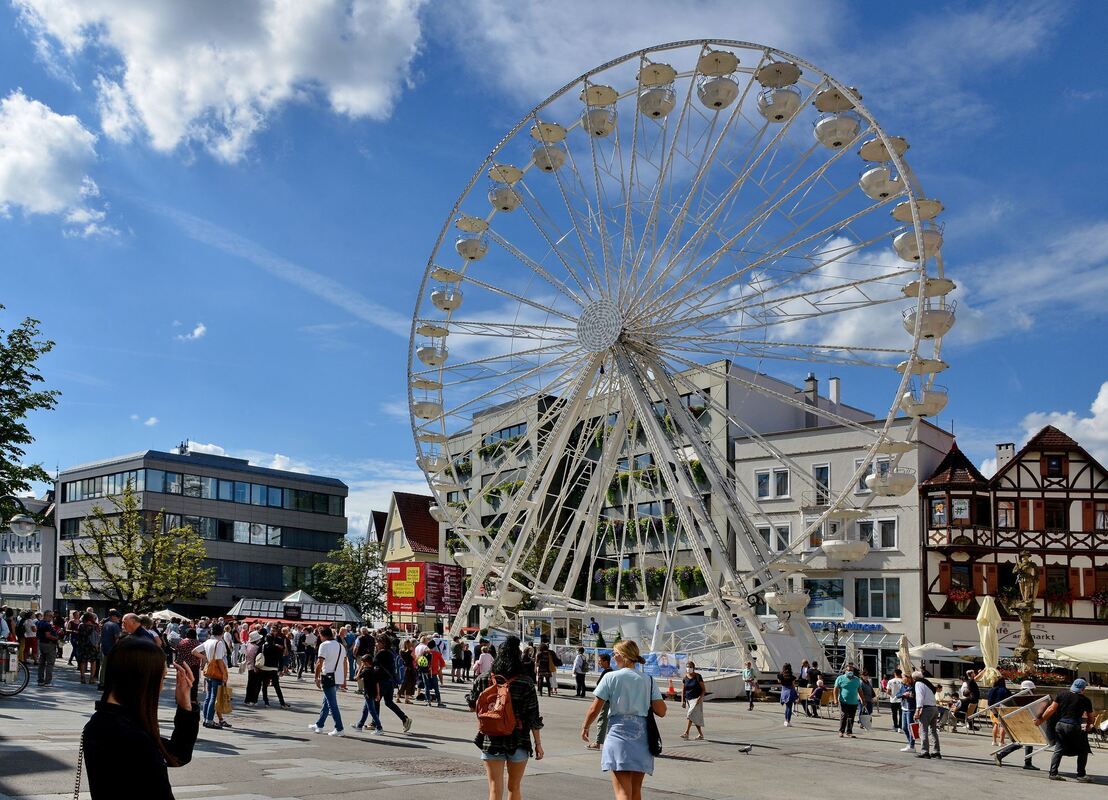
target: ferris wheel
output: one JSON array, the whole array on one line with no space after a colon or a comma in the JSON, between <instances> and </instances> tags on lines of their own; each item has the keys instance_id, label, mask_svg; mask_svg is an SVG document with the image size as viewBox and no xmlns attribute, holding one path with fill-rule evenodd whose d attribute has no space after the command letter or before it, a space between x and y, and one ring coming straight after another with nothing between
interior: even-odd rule
<instances>
[{"instance_id":1,"label":"ferris wheel","mask_svg":"<svg viewBox=\"0 0 1108 800\"><path fill-rule=\"evenodd\" d=\"M812 529L833 518L858 520L867 513L850 492L860 478L883 497L908 494L916 478L897 464L912 445L889 434L898 412L917 420L943 410L947 391L936 384L942 337L954 324L953 283L943 275L941 203L925 196L906 160L907 140L886 133L864 105L861 93L795 56L756 43L700 39L660 45L611 60L557 90L510 129L465 185L437 239L420 288L409 351L409 398L418 458L437 501L431 512L449 528L457 560L473 574L454 627L460 629L474 604L491 605L501 615L528 600L587 613L622 608L642 613L712 614L738 644L766 633L755 602L776 596L782 631L812 637L802 613L806 599L790 598L785 580L806 558L795 544L779 552L755 532L768 511L728 462L728 440L747 436L786 466L791 459L765 440L743 405L772 400L864 434L867 454L852 479L834 492L805 470L793 471L806 489L827 495ZM832 370L863 386L882 423L873 425L781 390L760 375L826 374ZM868 548L844 535L824 542L824 550L843 561L860 558ZM890 465L866 479L868 466L880 452Z\"/></svg>"}]
</instances>

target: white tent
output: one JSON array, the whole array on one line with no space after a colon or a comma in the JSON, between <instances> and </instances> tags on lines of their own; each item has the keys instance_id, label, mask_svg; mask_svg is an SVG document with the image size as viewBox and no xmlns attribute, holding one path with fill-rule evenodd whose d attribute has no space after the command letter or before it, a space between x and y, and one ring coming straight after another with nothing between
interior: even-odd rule
<instances>
[{"instance_id":1,"label":"white tent","mask_svg":"<svg viewBox=\"0 0 1108 800\"><path fill-rule=\"evenodd\" d=\"M158 620L169 621L175 618L182 619L184 616L167 608L154 612L151 616L152 618Z\"/></svg>"},{"instance_id":2,"label":"white tent","mask_svg":"<svg viewBox=\"0 0 1108 800\"><path fill-rule=\"evenodd\" d=\"M1104 639L1073 646L1057 648L1054 652L1054 659L1064 664L1074 664L1073 668L1078 668L1093 671L1108 671L1108 639Z\"/></svg>"},{"instance_id":3,"label":"white tent","mask_svg":"<svg viewBox=\"0 0 1108 800\"><path fill-rule=\"evenodd\" d=\"M910 657L918 661L962 661L964 660L959 651L953 649L934 642L928 642L912 648L908 650Z\"/></svg>"}]
</instances>

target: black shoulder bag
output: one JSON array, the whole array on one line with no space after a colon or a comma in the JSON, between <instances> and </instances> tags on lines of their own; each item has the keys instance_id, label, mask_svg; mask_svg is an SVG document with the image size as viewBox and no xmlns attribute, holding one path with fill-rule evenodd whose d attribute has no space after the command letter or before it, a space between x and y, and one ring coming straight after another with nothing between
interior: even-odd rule
<instances>
[{"instance_id":1,"label":"black shoulder bag","mask_svg":"<svg viewBox=\"0 0 1108 800\"><path fill-rule=\"evenodd\" d=\"M648 748L652 756L659 756L662 752L662 741L659 729L652 706L653 700L654 682L651 676L650 683L650 688L648 696L648 711L646 727Z\"/></svg>"}]
</instances>

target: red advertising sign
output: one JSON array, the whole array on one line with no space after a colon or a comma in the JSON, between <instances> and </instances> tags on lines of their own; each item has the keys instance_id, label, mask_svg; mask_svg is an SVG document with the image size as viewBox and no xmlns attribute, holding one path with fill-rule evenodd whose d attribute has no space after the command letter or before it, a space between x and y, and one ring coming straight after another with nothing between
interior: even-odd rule
<instances>
[{"instance_id":1,"label":"red advertising sign","mask_svg":"<svg viewBox=\"0 0 1108 800\"><path fill-rule=\"evenodd\" d=\"M389 612L420 613L424 611L426 593L425 570L426 564L415 562L392 562L386 564L387 586L387 607Z\"/></svg>"}]
</instances>

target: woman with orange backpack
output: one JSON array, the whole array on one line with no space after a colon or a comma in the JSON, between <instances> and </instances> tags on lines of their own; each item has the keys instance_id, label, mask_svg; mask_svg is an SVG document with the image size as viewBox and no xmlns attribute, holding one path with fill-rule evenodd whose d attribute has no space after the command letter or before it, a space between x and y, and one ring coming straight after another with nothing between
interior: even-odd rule
<instances>
[{"instance_id":1,"label":"woman with orange backpack","mask_svg":"<svg viewBox=\"0 0 1108 800\"><path fill-rule=\"evenodd\" d=\"M478 714L478 733L473 742L481 749L487 775L490 800L504 800L505 772L509 800L522 800L521 784L528 760L533 755L539 761L544 755L539 732L543 726L534 680L522 663L519 637L509 636L499 649L490 673L477 677L467 698L470 706Z\"/></svg>"}]
</instances>

